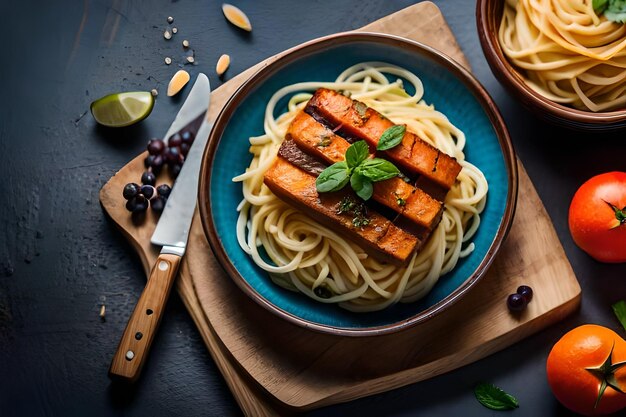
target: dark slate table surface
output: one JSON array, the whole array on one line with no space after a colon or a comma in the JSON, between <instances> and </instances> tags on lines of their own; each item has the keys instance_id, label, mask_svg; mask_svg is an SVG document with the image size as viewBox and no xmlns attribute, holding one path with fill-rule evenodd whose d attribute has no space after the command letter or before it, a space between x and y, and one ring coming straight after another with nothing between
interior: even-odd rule
<instances>
[{"instance_id":1,"label":"dark slate table surface","mask_svg":"<svg viewBox=\"0 0 626 417\"><path fill-rule=\"evenodd\" d=\"M223 52L233 56L227 79L268 56L315 37L361 26L414 3L408 0L300 1L237 1L254 23L253 36L246 36L225 22L218 1L169 0L7 0L0 2L4 44L0 58L0 158L0 414L4 416L212 415L231 416L241 413L207 351L191 319L177 295L172 296L142 379L133 390L115 388L107 379L107 369L126 322L146 280L137 257L100 208L97 192L109 177L143 149L148 138L164 133L179 106L163 94L173 68L162 64L165 55L181 60L180 40L189 38L199 64L191 68L192 75L202 70L209 75L214 87L220 83L214 72L215 61ZM517 149L546 206L584 291L581 310L558 324L492 356L451 373L384 394L312 412L314 416L346 415L375 416L479 416L498 415L476 403L471 390L478 381L489 381L516 395L522 405L508 416L559 416L568 414L550 394L543 367L550 348L563 333L579 324L592 322L618 329L609 304L626 296L625 265L605 265L594 262L574 245L567 228L567 212L571 196L582 182L596 173L626 169L624 134L577 133L552 127L534 118L502 89L490 72L479 45L474 16L475 2L464 0L436 0L478 77L499 105ZM87 111L92 100L115 91L149 90L155 87L162 91L150 118L134 127L112 131L98 127ZM170 14L179 30L173 42L164 42L162 31ZM105 323L98 316L101 303L108 307Z\"/></svg>"}]
</instances>

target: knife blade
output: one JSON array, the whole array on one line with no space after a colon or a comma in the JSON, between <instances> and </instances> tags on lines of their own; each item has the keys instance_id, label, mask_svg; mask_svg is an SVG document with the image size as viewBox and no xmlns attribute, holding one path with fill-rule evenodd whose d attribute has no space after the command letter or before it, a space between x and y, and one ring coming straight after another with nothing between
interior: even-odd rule
<instances>
[{"instance_id":1,"label":"knife blade","mask_svg":"<svg viewBox=\"0 0 626 417\"><path fill-rule=\"evenodd\" d=\"M162 316L165 305L173 284L183 255L185 251L192 220L196 205L198 181L202 155L212 127L205 117L198 131L175 183L151 239L151 243L163 247L152 269L147 283L130 318L110 367L109 377L133 382L139 377ZM164 137L168 138L208 111L210 100L210 84L206 75L200 73L186 100Z\"/></svg>"}]
</instances>

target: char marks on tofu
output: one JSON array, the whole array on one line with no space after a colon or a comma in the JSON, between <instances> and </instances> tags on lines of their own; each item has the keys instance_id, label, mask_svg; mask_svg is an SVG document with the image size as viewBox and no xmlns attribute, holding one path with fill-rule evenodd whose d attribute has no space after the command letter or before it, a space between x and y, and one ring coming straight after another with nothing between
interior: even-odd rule
<instances>
[{"instance_id":1,"label":"char marks on tofu","mask_svg":"<svg viewBox=\"0 0 626 417\"><path fill-rule=\"evenodd\" d=\"M351 139L364 140L374 149L383 133L390 127L395 126L393 122L375 110L345 96L336 91L320 87L314 94L308 103L304 111L336 132ZM400 145L382 152L380 156L391 161L404 171L414 176L422 176L447 190L453 185L461 169L456 159L442 152L407 130Z\"/></svg>"},{"instance_id":2,"label":"char marks on tofu","mask_svg":"<svg viewBox=\"0 0 626 417\"><path fill-rule=\"evenodd\" d=\"M422 244L418 237L395 226L392 222L381 215L371 210L361 214L360 220L354 209L345 206L352 204L361 204L358 197L347 189L331 193L318 193L315 184L316 176L298 168L282 156L278 156L272 165L265 174L264 182L276 196L293 206L309 215L322 224L348 237L369 253L385 261L399 265L405 264L410 257Z\"/></svg>"},{"instance_id":3,"label":"char marks on tofu","mask_svg":"<svg viewBox=\"0 0 626 417\"><path fill-rule=\"evenodd\" d=\"M399 145L385 151L377 151L376 146L381 135L394 123L376 111L333 90L320 88L315 93L303 111L297 114L290 126L275 161L265 174L264 182L277 197L307 214L322 224L340 233L360 246L369 254L380 260L398 265L406 265L414 253L420 249L441 220L444 207L443 202L461 169L456 159L440 151L410 132L405 133ZM374 183L372 198L365 203L348 186L336 192L318 193L315 182L318 175L328 166L344 160L349 144L363 139L369 145L370 155L386 159L397 165L412 181L397 177Z\"/></svg>"}]
</instances>

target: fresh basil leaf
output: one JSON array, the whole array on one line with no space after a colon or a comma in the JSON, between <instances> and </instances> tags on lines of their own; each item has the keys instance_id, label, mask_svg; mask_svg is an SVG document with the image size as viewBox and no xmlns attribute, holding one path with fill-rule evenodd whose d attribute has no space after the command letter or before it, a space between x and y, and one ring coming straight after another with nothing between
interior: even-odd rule
<instances>
[{"instance_id":1,"label":"fresh basil leaf","mask_svg":"<svg viewBox=\"0 0 626 417\"><path fill-rule=\"evenodd\" d=\"M358 166L369 156L369 147L365 141L361 140L352 144L346 151L345 158L346 163L349 168L354 168Z\"/></svg>"},{"instance_id":2,"label":"fresh basil leaf","mask_svg":"<svg viewBox=\"0 0 626 417\"><path fill-rule=\"evenodd\" d=\"M597 15L602 14L606 9L608 5L609 0L592 0L592 5L594 10Z\"/></svg>"},{"instance_id":3,"label":"fresh basil leaf","mask_svg":"<svg viewBox=\"0 0 626 417\"><path fill-rule=\"evenodd\" d=\"M622 300L611 306L613 311L621 324L624 328L626 331L626 301Z\"/></svg>"},{"instance_id":4,"label":"fresh basil leaf","mask_svg":"<svg viewBox=\"0 0 626 417\"><path fill-rule=\"evenodd\" d=\"M358 196L362 199L366 201L372 197L373 191L373 186L371 180L364 176L359 172L355 171L350 178L350 182L351 186Z\"/></svg>"},{"instance_id":5,"label":"fresh basil leaf","mask_svg":"<svg viewBox=\"0 0 626 417\"><path fill-rule=\"evenodd\" d=\"M328 192L337 191L343 188L348 182L350 178L346 163L345 161L341 161L330 166L323 170L317 178L316 181L316 188L318 192Z\"/></svg>"},{"instance_id":6,"label":"fresh basil leaf","mask_svg":"<svg viewBox=\"0 0 626 417\"><path fill-rule=\"evenodd\" d=\"M474 393L478 401L485 407L495 410L510 410L519 407L519 402L514 397L492 384L486 383L480 383L474 388Z\"/></svg>"},{"instance_id":7,"label":"fresh basil leaf","mask_svg":"<svg viewBox=\"0 0 626 417\"><path fill-rule=\"evenodd\" d=\"M608 0L608 6L604 12L605 17L609 20L613 22L620 23L626 23L626 0Z\"/></svg>"},{"instance_id":8,"label":"fresh basil leaf","mask_svg":"<svg viewBox=\"0 0 626 417\"><path fill-rule=\"evenodd\" d=\"M374 182L386 180L398 176L401 172L390 162L380 158L376 158L372 159L369 159L363 162L358 168L359 172L364 176Z\"/></svg>"},{"instance_id":9,"label":"fresh basil leaf","mask_svg":"<svg viewBox=\"0 0 626 417\"><path fill-rule=\"evenodd\" d=\"M396 146L401 143L403 137L406 131L406 125L395 125L385 130L381 136L377 145L377 150L387 150L392 148Z\"/></svg>"}]
</instances>

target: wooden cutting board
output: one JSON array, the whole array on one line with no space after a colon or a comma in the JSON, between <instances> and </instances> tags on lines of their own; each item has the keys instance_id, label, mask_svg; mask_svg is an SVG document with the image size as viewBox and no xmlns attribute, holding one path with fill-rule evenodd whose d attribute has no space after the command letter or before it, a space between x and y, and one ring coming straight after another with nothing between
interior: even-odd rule
<instances>
[{"instance_id":1,"label":"wooden cutting board","mask_svg":"<svg viewBox=\"0 0 626 417\"><path fill-rule=\"evenodd\" d=\"M464 298L430 321L396 334L365 338L345 338L312 332L278 319L247 298L225 274L213 256L196 213L178 283L178 291L194 320L207 346L239 404L247 415L280 415L350 400L399 387L438 375L485 357L561 319L579 306L581 290L548 216L522 164L519 160L519 197L516 215L510 233L489 272ZM398 35L422 42L441 50L469 69L468 64L438 8L430 2L422 2L381 19L361 29ZM140 155L119 171L101 190L100 199L103 207L135 247L147 273L156 258L157 250L149 242L156 220L149 212L143 222L134 223L125 208L121 192L123 185L141 177L145 155ZM212 105L208 117L213 120L236 88L272 57L227 82L212 93ZM511 315L504 301L521 284L530 285L535 291L535 298L521 315Z\"/></svg>"}]
</instances>

